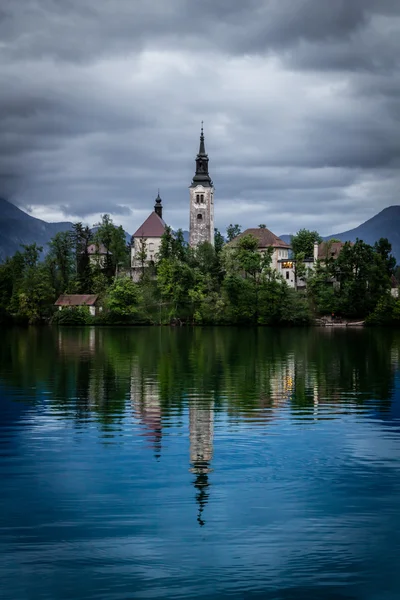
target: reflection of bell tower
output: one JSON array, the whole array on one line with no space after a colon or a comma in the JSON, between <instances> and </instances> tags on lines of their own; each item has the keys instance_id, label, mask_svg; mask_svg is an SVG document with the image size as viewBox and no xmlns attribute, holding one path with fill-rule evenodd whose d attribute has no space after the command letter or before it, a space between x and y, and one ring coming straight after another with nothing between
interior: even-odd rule
<instances>
[{"instance_id":1,"label":"reflection of bell tower","mask_svg":"<svg viewBox=\"0 0 400 600\"><path fill-rule=\"evenodd\" d=\"M193 402L189 408L190 451L190 461L192 466L190 470L196 476L194 485L197 490L196 499L198 506L198 515L197 520L200 526L204 526L205 522L202 517L204 509L208 501L209 493L208 489L209 487L208 475L211 471L210 464L211 464L213 449L213 429L214 415L213 404L198 406Z\"/></svg>"},{"instance_id":2,"label":"reflection of bell tower","mask_svg":"<svg viewBox=\"0 0 400 600\"><path fill-rule=\"evenodd\" d=\"M192 248L203 242L208 242L214 245L214 190L213 183L209 175L208 164L209 160L205 148L205 143L203 129L202 125L199 150L196 159L196 171L190 189L190 226L189 243Z\"/></svg>"}]
</instances>

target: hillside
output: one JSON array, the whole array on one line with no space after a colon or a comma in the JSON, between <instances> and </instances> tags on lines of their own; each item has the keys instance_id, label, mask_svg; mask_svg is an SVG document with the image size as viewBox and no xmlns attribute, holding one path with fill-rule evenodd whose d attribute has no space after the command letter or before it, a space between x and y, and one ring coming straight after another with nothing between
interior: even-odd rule
<instances>
[{"instance_id":1,"label":"hillside","mask_svg":"<svg viewBox=\"0 0 400 600\"><path fill-rule=\"evenodd\" d=\"M32 217L4 199L0 198L0 262L20 249L21 244L30 244L35 242L39 245L44 247L57 232L70 230L73 224L68 222L52 223L48 223L39 219Z\"/></svg>"},{"instance_id":2,"label":"hillside","mask_svg":"<svg viewBox=\"0 0 400 600\"><path fill-rule=\"evenodd\" d=\"M0 262L4 260L7 256L12 256L22 245L31 244L35 242L46 251L48 243L55 234L62 231L66 231L72 229L72 223L68 222L49 223L31 216L4 199L0 197ZM125 232L126 242L130 243L131 235Z\"/></svg>"},{"instance_id":3,"label":"hillside","mask_svg":"<svg viewBox=\"0 0 400 600\"><path fill-rule=\"evenodd\" d=\"M323 238L327 240L334 238L344 241L356 241L357 237L367 243L372 245L381 238L387 238L392 245L392 253L400 263L400 206L392 206L386 208L376 215L354 229L340 233L333 234ZM280 238L290 244L290 235L281 235Z\"/></svg>"}]
</instances>

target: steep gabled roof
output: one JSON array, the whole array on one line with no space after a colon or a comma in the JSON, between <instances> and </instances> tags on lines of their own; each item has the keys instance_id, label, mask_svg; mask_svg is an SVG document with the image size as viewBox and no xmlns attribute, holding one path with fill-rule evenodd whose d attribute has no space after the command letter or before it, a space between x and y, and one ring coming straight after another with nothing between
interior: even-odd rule
<instances>
[{"instance_id":1,"label":"steep gabled roof","mask_svg":"<svg viewBox=\"0 0 400 600\"><path fill-rule=\"evenodd\" d=\"M152 212L149 216L133 235L134 238L143 237L161 237L164 233L166 228L166 224L163 219L159 217L159 216L156 212Z\"/></svg>"},{"instance_id":2,"label":"steep gabled roof","mask_svg":"<svg viewBox=\"0 0 400 600\"><path fill-rule=\"evenodd\" d=\"M232 240L231 244L236 245L237 241L247 235L251 235L258 239L258 247L261 248L272 247L288 249L290 248L290 246L266 228L251 228L247 229Z\"/></svg>"},{"instance_id":3,"label":"steep gabled roof","mask_svg":"<svg viewBox=\"0 0 400 600\"><path fill-rule=\"evenodd\" d=\"M94 306L98 298L98 295L92 295L88 294L84 295L69 295L63 294L65 295L60 295L56 302L55 301L55 306Z\"/></svg>"}]
</instances>

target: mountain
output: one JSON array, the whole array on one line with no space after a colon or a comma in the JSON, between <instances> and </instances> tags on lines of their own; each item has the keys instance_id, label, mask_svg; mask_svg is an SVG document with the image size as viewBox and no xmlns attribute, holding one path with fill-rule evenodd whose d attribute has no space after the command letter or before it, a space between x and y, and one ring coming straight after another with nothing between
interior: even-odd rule
<instances>
[{"instance_id":1,"label":"mountain","mask_svg":"<svg viewBox=\"0 0 400 600\"><path fill-rule=\"evenodd\" d=\"M68 222L53 223L49 223L33 217L29 215L1 197L0 200L0 262L20 249L21 244L31 244L35 242L40 246L46 247L46 245L55 234L61 231L65 231L72 228L72 223Z\"/></svg>"},{"instance_id":2,"label":"mountain","mask_svg":"<svg viewBox=\"0 0 400 600\"><path fill-rule=\"evenodd\" d=\"M12 256L16 251L21 249L21 245L31 244L35 242L46 251L48 243L56 233L72 229L72 223L68 222L49 223L31 216L4 199L0 197L0 263L8 256ZM126 242L130 244L131 236L125 231Z\"/></svg>"},{"instance_id":3,"label":"mountain","mask_svg":"<svg viewBox=\"0 0 400 600\"><path fill-rule=\"evenodd\" d=\"M368 244L372 245L381 238L387 238L392 246L392 253L400 263L400 206L390 206L357 227L351 230L341 233L334 234L324 237L324 241L334 238L343 241L350 241L355 242L357 238L362 240ZM290 243L290 235L281 235L280 238L285 242Z\"/></svg>"}]
</instances>

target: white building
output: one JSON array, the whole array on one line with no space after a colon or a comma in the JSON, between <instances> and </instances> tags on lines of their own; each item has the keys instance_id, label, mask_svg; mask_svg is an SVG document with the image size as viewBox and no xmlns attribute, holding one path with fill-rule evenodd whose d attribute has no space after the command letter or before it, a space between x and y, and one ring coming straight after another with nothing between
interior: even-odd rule
<instances>
[{"instance_id":1,"label":"white building","mask_svg":"<svg viewBox=\"0 0 400 600\"><path fill-rule=\"evenodd\" d=\"M154 210L132 236L131 253L131 267L132 277L134 281L139 281L143 268L147 267L156 263L158 258L158 254L161 246L162 237L165 232L167 226L162 217L162 201L158 193L155 203Z\"/></svg>"}]
</instances>

